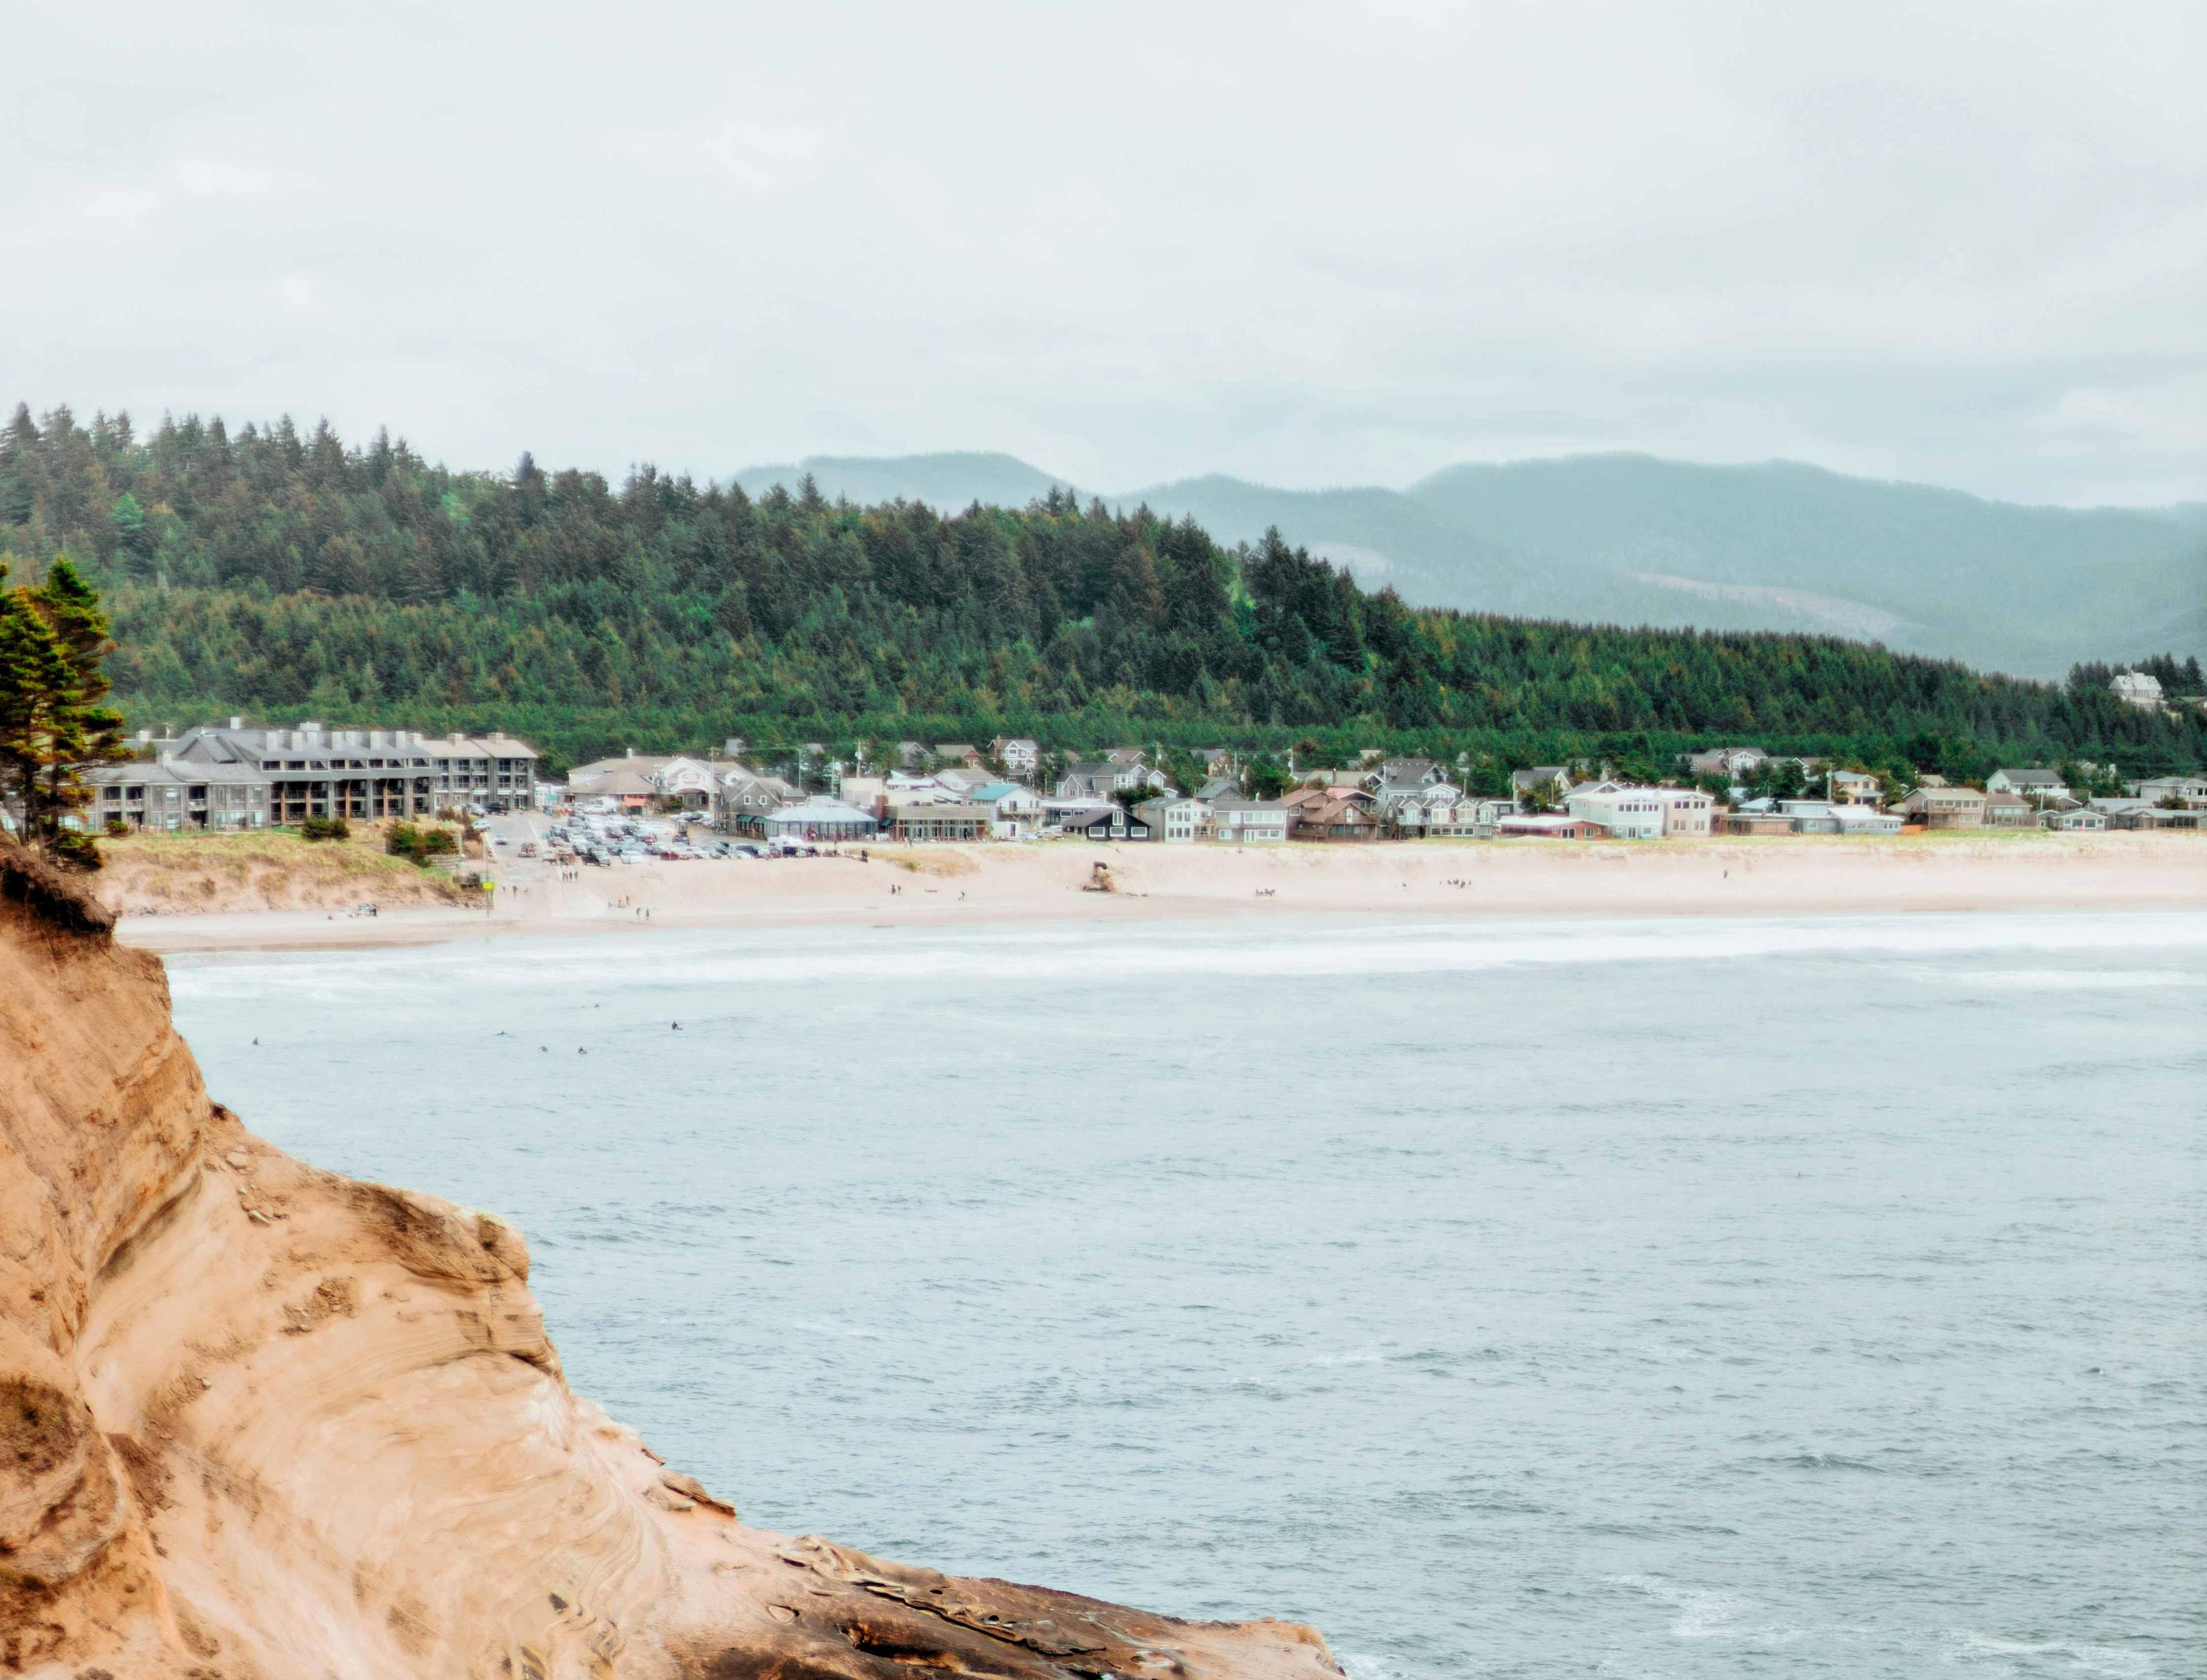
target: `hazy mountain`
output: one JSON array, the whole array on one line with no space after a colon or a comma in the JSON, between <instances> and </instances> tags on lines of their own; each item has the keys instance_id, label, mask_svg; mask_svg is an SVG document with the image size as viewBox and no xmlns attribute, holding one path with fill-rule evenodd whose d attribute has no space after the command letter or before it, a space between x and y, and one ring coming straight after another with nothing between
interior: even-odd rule
<instances>
[{"instance_id":1,"label":"hazy mountain","mask_svg":"<svg viewBox=\"0 0 2207 1680\"><path fill-rule=\"evenodd\" d=\"M2207 505L2192 503L2160 510L2072 510L1995 502L1936 487L1857 479L1792 463L1709 467L1613 454L1445 469L1409 487L1288 492L1215 475L1104 495L1110 504L1193 516L1223 541L1254 540L1268 526L1347 566L1367 585L1390 583L1413 603L1628 623L1830 631L2025 674L2059 676L2077 659L2125 659L2151 651L2207 652ZM1019 505L1067 481L1007 456L952 454L889 459L822 457L738 475L748 491L812 472L825 493L866 502L904 496L954 510L977 499Z\"/></svg>"},{"instance_id":2,"label":"hazy mountain","mask_svg":"<svg viewBox=\"0 0 2207 1680\"><path fill-rule=\"evenodd\" d=\"M1660 622L1695 622L1719 601L1783 628L1827 628L1923 650L1952 653L1983 666L2052 675L2078 657L2121 657L2170 644L2192 652L2207 642L2207 537L2191 510L2072 510L1999 503L1935 487L1851 478L1796 463L1708 468L1630 455L1445 469L1406 493L1464 530L1535 560L1567 595L1580 583L1639 585Z\"/></svg>"}]
</instances>

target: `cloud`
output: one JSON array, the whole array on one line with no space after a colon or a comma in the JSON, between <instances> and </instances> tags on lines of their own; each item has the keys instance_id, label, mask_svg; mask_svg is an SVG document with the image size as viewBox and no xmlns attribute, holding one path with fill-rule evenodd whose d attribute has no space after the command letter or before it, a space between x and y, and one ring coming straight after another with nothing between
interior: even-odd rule
<instances>
[{"instance_id":1,"label":"cloud","mask_svg":"<svg viewBox=\"0 0 2207 1680\"><path fill-rule=\"evenodd\" d=\"M33 404L319 415L357 434L384 422L454 463L502 464L522 450L619 471L637 458L707 475L814 451L1004 448L1092 484L1130 484L1217 469L1288 484L1405 481L1453 459L1621 446L1703 459L1798 457L2040 501L2155 501L2207 495L2207 117L2193 86L2207 40L2195 7L2142 3L2107 14L2054 5L1451 4L890 4L388 7L372 14L118 2L93 15L46 9L20 23L0 78L0 362Z\"/></svg>"}]
</instances>

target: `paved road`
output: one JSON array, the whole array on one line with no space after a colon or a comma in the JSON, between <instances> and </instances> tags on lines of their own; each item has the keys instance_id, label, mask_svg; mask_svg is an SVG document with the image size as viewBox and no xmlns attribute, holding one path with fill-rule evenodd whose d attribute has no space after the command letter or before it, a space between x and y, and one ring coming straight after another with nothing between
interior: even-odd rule
<instances>
[{"instance_id":1,"label":"paved road","mask_svg":"<svg viewBox=\"0 0 2207 1680\"><path fill-rule=\"evenodd\" d=\"M493 815L489 819L490 874L498 888L493 912L553 913L557 908L552 871L542 854L550 822L541 814L531 811ZM522 857L522 846L533 840L540 852L536 858Z\"/></svg>"}]
</instances>

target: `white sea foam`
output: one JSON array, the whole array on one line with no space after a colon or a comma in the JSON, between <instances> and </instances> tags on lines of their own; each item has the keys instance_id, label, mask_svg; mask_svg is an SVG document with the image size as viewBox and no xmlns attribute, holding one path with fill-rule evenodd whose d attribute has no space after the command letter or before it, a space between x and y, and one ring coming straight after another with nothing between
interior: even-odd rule
<instances>
[{"instance_id":1,"label":"white sea foam","mask_svg":"<svg viewBox=\"0 0 2207 1680\"><path fill-rule=\"evenodd\" d=\"M1965 1629L1959 1635L1954 1658L1965 1662L2000 1662L2009 1674L2071 1672L2110 1677L2112 1680L2139 1680L2157 1671L2152 1655L2104 1645L2054 1641L2038 1641L2013 1639Z\"/></svg>"},{"instance_id":2,"label":"white sea foam","mask_svg":"<svg viewBox=\"0 0 2207 1680\"><path fill-rule=\"evenodd\" d=\"M2166 915L1717 918L1470 923L1290 921L1169 932L1096 928L898 932L882 939L846 930L831 940L810 930L680 931L369 952L289 954L247 964L224 958L171 958L178 991L198 998L255 990L266 983L259 965L281 960L297 995L328 1003L383 990L422 991L444 978L474 989L527 993L582 977L636 997L727 983L757 987L867 982L897 987L960 978L1031 983L1077 972L1090 983L1213 975L1282 978L1282 951L1293 949L1292 975L1300 979L1475 972L1517 966L1714 962L1837 954L1889 962L1977 953L2172 950L2207 954L2207 913ZM2200 975L2140 981L2128 971L2092 970L2084 984L2201 983ZM2071 984L2066 971L2037 969L2043 981L1968 977L1975 984ZM1950 985L1957 976L1922 975Z\"/></svg>"},{"instance_id":3,"label":"white sea foam","mask_svg":"<svg viewBox=\"0 0 2207 1680\"><path fill-rule=\"evenodd\" d=\"M1634 1588L1656 1602L1672 1607L1678 1613L1670 1630L1673 1637L1683 1640L1717 1640L1747 1639L1761 1642L1791 1643L1803 1636L1804 1629L1771 1622L1743 1623L1740 1617L1754 1607L1749 1602L1732 1594L1685 1587L1654 1576L1630 1575L1611 1577L1612 1583Z\"/></svg>"},{"instance_id":4,"label":"white sea foam","mask_svg":"<svg viewBox=\"0 0 2207 1680\"><path fill-rule=\"evenodd\" d=\"M1367 1653L1343 1651L1335 1654L1349 1680L1428 1680L1426 1671L1397 1659Z\"/></svg>"},{"instance_id":5,"label":"white sea foam","mask_svg":"<svg viewBox=\"0 0 2207 1680\"><path fill-rule=\"evenodd\" d=\"M2011 990L2077 992L2092 990L2124 990L2207 985L2207 975L2180 970L2098 970L2023 969L2006 971L1974 971L1960 973L1945 973L1916 971L1910 978L1959 989L1975 988Z\"/></svg>"},{"instance_id":6,"label":"white sea foam","mask_svg":"<svg viewBox=\"0 0 2207 1680\"><path fill-rule=\"evenodd\" d=\"M881 1333L875 1330L819 1319L792 1321L792 1328L814 1334L848 1339L881 1340Z\"/></svg>"}]
</instances>

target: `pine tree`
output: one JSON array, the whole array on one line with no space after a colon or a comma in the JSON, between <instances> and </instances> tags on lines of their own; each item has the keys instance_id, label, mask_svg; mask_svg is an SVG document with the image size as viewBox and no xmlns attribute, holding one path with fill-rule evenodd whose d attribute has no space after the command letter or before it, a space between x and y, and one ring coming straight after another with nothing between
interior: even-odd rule
<instances>
[{"instance_id":1,"label":"pine tree","mask_svg":"<svg viewBox=\"0 0 2207 1680\"><path fill-rule=\"evenodd\" d=\"M56 858L96 868L98 855L91 837L66 827L63 820L90 804L82 771L90 765L127 758L122 714L103 705L111 688L103 661L115 647L98 596L66 558L56 559L43 587L8 589L0 599L0 765L21 819L21 833Z\"/></svg>"},{"instance_id":2,"label":"pine tree","mask_svg":"<svg viewBox=\"0 0 2207 1680\"><path fill-rule=\"evenodd\" d=\"M72 685L67 655L51 626L37 610L29 588L0 589L0 805L10 813L18 839L46 846L51 834L42 801L44 774L51 760L57 738L57 717L60 698Z\"/></svg>"}]
</instances>

